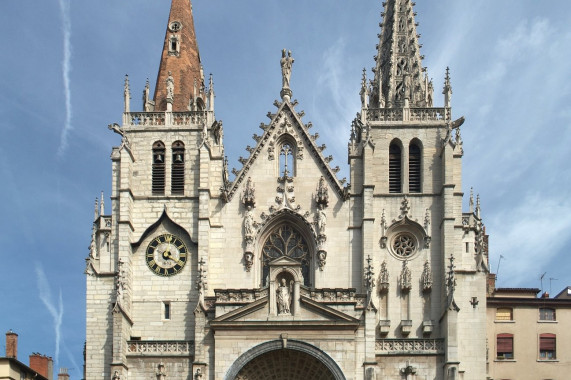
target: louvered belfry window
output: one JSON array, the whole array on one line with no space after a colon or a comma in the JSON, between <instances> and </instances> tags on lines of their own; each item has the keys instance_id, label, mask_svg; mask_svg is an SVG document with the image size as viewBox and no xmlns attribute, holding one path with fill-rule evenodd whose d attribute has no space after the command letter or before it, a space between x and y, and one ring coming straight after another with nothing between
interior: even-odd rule
<instances>
[{"instance_id":1,"label":"louvered belfry window","mask_svg":"<svg viewBox=\"0 0 571 380\"><path fill-rule=\"evenodd\" d=\"M401 178L401 148L395 143L391 143L389 150L389 193L402 193Z\"/></svg>"},{"instance_id":2,"label":"louvered belfry window","mask_svg":"<svg viewBox=\"0 0 571 380\"><path fill-rule=\"evenodd\" d=\"M165 191L165 146L162 142L158 141L153 144L153 148L152 150L153 154L152 175L152 195L164 195Z\"/></svg>"},{"instance_id":3,"label":"louvered belfry window","mask_svg":"<svg viewBox=\"0 0 571 380\"><path fill-rule=\"evenodd\" d=\"M409 191L412 193L419 193L422 191L421 186L421 151L420 147L416 144L412 143L409 148Z\"/></svg>"},{"instance_id":4,"label":"louvered belfry window","mask_svg":"<svg viewBox=\"0 0 571 380\"><path fill-rule=\"evenodd\" d=\"M184 173L185 157L184 144L180 141L176 141L172 147L172 158L171 181L171 193L174 195L184 195Z\"/></svg>"}]
</instances>

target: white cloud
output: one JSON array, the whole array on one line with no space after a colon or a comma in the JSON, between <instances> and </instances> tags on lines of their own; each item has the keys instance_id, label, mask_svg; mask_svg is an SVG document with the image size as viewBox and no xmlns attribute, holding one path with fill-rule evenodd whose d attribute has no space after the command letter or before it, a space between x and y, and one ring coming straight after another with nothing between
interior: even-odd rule
<instances>
[{"instance_id":1,"label":"white cloud","mask_svg":"<svg viewBox=\"0 0 571 380\"><path fill-rule=\"evenodd\" d=\"M56 365L59 363L60 346L62 339L61 329L64 311L61 290L60 291L58 300L55 303L52 297L50 285L41 265L37 262L36 267L37 283L39 295L42 302L46 307L53 320L53 325L56 343L55 352L55 357L54 357Z\"/></svg>"},{"instance_id":2,"label":"white cloud","mask_svg":"<svg viewBox=\"0 0 571 380\"><path fill-rule=\"evenodd\" d=\"M502 264L505 271L500 270L498 280L502 280L502 273L509 273L510 281L510 286L533 282L535 274L538 277L557 255L566 243L565 236L571 228L571 200L563 197L559 198L547 198L541 194L528 195L514 210L503 210L495 215L487 224L488 232L492 231L490 246L492 255L491 262L496 263L500 254L505 257L506 262Z\"/></svg>"},{"instance_id":3,"label":"white cloud","mask_svg":"<svg viewBox=\"0 0 571 380\"><path fill-rule=\"evenodd\" d=\"M71 60L71 25L70 4L70 0L59 0L63 26L63 36L64 54L62 64L62 69L65 100L65 110L66 110L64 127L61 134L60 143L58 150L58 155L61 157L65 152L68 142L68 135L72 128L71 121L72 117L71 96L70 82Z\"/></svg>"}]
</instances>

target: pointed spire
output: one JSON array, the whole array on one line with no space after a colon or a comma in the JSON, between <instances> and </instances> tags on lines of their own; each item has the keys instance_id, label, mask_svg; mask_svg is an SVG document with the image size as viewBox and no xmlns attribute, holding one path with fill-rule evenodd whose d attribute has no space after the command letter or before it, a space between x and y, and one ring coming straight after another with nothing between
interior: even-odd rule
<instances>
[{"instance_id":1,"label":"pointed spire","mask_svg":"<svg viewBox=\"0 0 571 380\"><path fill-rule=\"evenodd\" d=\"M174 82L174 90L172 106L172 111L188 111L191 103L195 105L194 109L204 109L204 81L195 31L191 4L191 0L172 0L161 60L155 89L154 100L157 112L167 110L167 88L166 83L170 72ZM194 90L195 80L198 88L195 97Z\"/></svg>"},{"instance_id":2,"label":"pointed spire","mask_svg":"<svg viewBox=\"0 0 571 380\"><path fill-rule=\"evenodd\" d=\"M450 72L449 68L448 66L446 70L445 81L443 90L444 98L444 105L447 109L451 107L452 85L451 87Z\"/></svg>"},{"instance_id":3,"label":"pointed spire","mask_svg":"<svg viewBox=\"0 0 571 380\"><path fill-rule=\"evenodd\" d=\"M366 70L367 69L363 68L363 72L361 86L360 94L361 100L361 105L362 109L364 109L368 108L368 98L369 96L367 83Z\"/></svg>"},{"instance_id":4,"label":"pointed spire","mask_svg":"<svg viewBox=\"0 0 571 380\"><path fill-rule=\"evenodd\" d=\"M373 86L370 103L372 107L380 107L384 100L387 107L403 107L407 98L411 107L427 107L431 98L423 72L422 59L420 52L419 35L416 30L415 13L413 9L414 3L410 0L388 0L384 4L384 12L380 13L383 19L381 24L382 30L379 36L379 42L377 46L376 65L373 69L374 75Z\"/></svg>"},{"instance_id":5,"label":"pointed spire","mask_svg":"<svg viewBox=\"0 0 571 380\"><path fill-rule=\"evenodd\" d=\"M99 207L98 200L96 197L95 201L94 210L94 222L99 216Z\"/></svg>"},{"instance_id":6,"label":"pointed spire","mask_svg":"<svg viewBox=\"0 0 571 380\"><path fill-rule=\"evenodd\" d=\"M481 213L480 200L480 196L478 193L476 201L476 205L475 214L478 219L481 219Z\"/></svg>"},{"instance_id":7,"label":"pointed spire","mask_svg":"<svg viewBox=\"0 0 571 380\"><path fill-rule=\"evenodd\" d=\"M471 214L474 213L474 197L473 188L472 186L470 190L469 207L469 211Z\"/></svg>"},{"instance_id":8,"label":"pointed spire","mask_svg":"<svg viewBox=\"0 0 571 380\"><path fill-rule=\"evenodd\" d=\"M215 96L214 87L213 76L214 75L210 74L209 79L208 102L208 110L210 111L214 111L214 102Z\"/></svg>"},{"instance_id":9,"label":"pointed spire","mask_svg":"<svg viewBox=\"0 0 571 380\"><path fill-rule=\"evenodd\" d=\"M104 197L104 195L103 191L101 191L101 195L100 202L99 207L100 205L100 210L99 214L102 216L105 215Z\"/></svg>"},{"instance_id":10,"label":"pointed spire","mask_svg":"<svg viewBox=\"0 0 571 380\"><path fill-rule=\"evenodd\" d=\"M130 113L130 100L131 96L130 93L129 80L128 75L125 75L124 88L124 112L128 113L129 111Z\"/></svg>"}]
</instances>

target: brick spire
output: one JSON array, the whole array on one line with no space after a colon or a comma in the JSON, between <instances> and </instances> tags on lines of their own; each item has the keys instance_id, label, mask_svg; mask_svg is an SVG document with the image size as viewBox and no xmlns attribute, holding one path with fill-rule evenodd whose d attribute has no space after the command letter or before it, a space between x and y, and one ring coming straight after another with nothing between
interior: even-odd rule
<instances>
[{"instance_id":1,"label":"brick spire","mask_svg":"<svg viewBox=\"0 0 571 380\"><path fill-rule=\"evenodd\" d=\"M155 111L167 111L167 103L172 103L172 111L182 111L205 109L204 79L196 37L192 12L191 0L172 0L161 60L154 93ZM167 89L168 76L172 77L174 90L171 95Z\"/></svg>"},{"instance_id":2,"label":"brick spire","mask_svg":"<svg viewBox=\"0 0 571 380\"><path fill-rule=\"evenodd\" d=\"M419 34L417 34L415 18L416 13L412 10L415 3L410 0L388 0L383 3L385 11L381 13L383 20L381 25L382 29L375 59L374 78L372 85L371 100L371 108L388 107L403 107L407 100L410 107L432 107L433 92L432 83L428 81L428 76L423 73L422 61L423 57L420 53Z\"/></svg>"}]
</instances>

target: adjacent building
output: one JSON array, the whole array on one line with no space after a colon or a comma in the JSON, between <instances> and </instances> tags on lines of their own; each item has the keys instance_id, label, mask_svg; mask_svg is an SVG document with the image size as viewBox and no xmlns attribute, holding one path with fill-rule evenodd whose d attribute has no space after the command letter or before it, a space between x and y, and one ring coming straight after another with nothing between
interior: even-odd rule
<instances>
[{"instance_id":1,"label":"adjacent building","mask_svg":"<svg viewBox=\"0 0 571 380\"><path fill-rule=\"evenodd\" d=\"M6 348L5 357L0 357L0 379L13 380L53 380L53 361L51 357L35 353L29 356L29 366L18 360L18 335L10 329L6 334Z\"/></svg>"},{"instance_id":2,"label":"adjacent building","mask_svg":"<svg viewBox=\"0 0 571 380\"><path fill-rule=\"evenodd\" d=\"M86 267L86 379L413 379L480 380L486 378L486 284L488 271L486 241L478 199L469 196L469 209L462 213L462 160L464 148L459 132L465 118L454 117L451 106L452 85L448 72L442 88L443 99L434 98L434 86L423 66L413 2L409 0L386 0L371 78L363 73L358 116L346 126L350 184L337 176L339 168L330 166L331 157L324 153L325 146L292 97L293 54L285 49L281 53L282 82L279 101L268 100L270 122L251 128L254 142L238 170L228 171L222 122L215 118L213 79L203 75L190 0L172 0L154 93L147 82L139 112L131 110L131 84L125 79L123 122L109 127L121 136L121 143L111 153L112 190L110 212L106 214L103 199L96 203L91 248Z\"/></svg>"},{"instance_id":3,"label":"adjacent building","mask_svg":"<svg viewBox=\"0 0 571 380\"><path fill-rule=\"evenodd\" d=\"M529 380L568 379L571 366L571 302L568 286L554 298L549 298L549 294L545 293L539 298L540 289L520 288L494 288L493 274L489 294L487 300L487 315L488 325L487 329L488 351L488 378L496 380L505 379Z\"/></svg>"}]
</instances>

